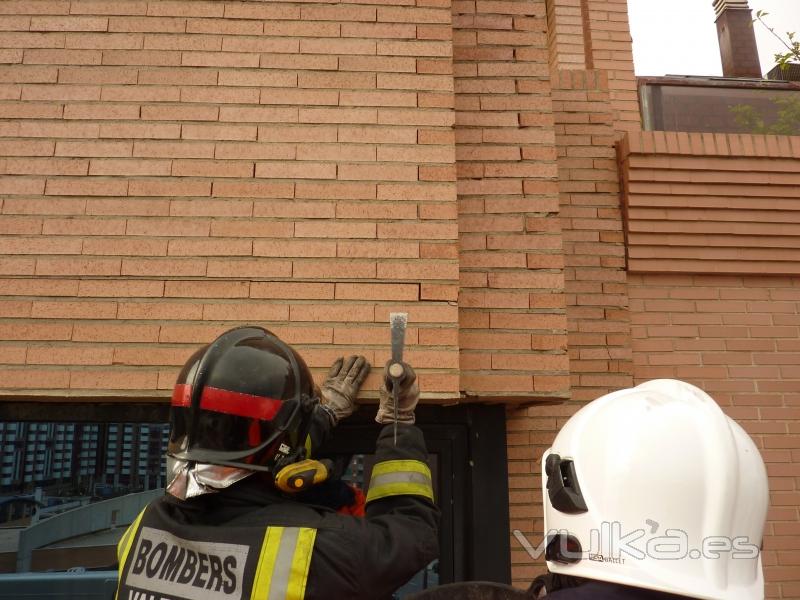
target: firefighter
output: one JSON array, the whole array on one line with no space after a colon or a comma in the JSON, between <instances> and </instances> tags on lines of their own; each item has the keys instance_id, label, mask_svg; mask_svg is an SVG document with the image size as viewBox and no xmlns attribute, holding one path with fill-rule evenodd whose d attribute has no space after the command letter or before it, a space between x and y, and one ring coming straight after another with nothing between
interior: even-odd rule
<instances>
[{"instance_id":1,"label":"firefighter","mask_svg":"<svg viewBox=\"0 0 800 600\"><path fill-rule=\"evenodd\" d=\"M298 353L269 331L254 326L231 329L192 356L181 371L172 396L167 493L150 504L130 526L118 544L119 574L118 600L361 599L384 599L438 555L438 520L423 434L414 424L414 410L420 396L413 369L404 363L404 374L398 386L397 437L395 446L393 431L395 413L389 381L384 378L376 420L384 426L377 437L376 456L363 517L340 514L330 502L311 503L316 490L336 474L332 462L314 460L313 453L325 442L338 422L354 413L356 395L370 368L363 356L337 359L320 391L314 384L311 373Z\"/></svg>"},{"instance_id":2,"label":"firefighter","mask_svg":"<svg viewBox=\"0 0 800 600\"><path fill-rule=\"evenodd\" d=\"M656 380L609 394L589 403L568 420L543 457L544 530L548 533L545 555L550 574L535 580L530 595L555 600L683 600L690 598L709 600L763 600L764 586L760 550L768 505L768 485L765 465L753 441L737 423L725 415L713 399L697 387L677 380Z\"/></svg>"}]
</instances>

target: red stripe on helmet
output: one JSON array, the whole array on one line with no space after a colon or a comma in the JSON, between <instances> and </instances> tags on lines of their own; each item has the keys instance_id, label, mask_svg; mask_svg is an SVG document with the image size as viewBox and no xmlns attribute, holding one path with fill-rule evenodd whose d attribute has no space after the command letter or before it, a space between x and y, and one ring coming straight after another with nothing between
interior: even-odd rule
<instances>
[{"instance_id":1,"label":"red stripe on helmet","mask_svg":"<svg viewBox=\"0 0 800 600\"><path fill-rule=\"evenodd\" d=\"M174 387L171 402L171 406L188 407L191 405L191 386L187 384L178 384Z\"/></svg>"},{"instance_id":2,"label":"red stripe on helmet","mask_svg":"<svg viewBox=\"0 0 800 600\"><path fill-rule=\"evenodd\" d=\"M264 420L272 420L281 408L284 401L272 398L259 396L205 386L200 401L200 407L206 410L227 414ZM191 403L191 386L187 384L180 384L175 386L172 397L172 406L190 407Z\"/></svg>"}]
</instances>

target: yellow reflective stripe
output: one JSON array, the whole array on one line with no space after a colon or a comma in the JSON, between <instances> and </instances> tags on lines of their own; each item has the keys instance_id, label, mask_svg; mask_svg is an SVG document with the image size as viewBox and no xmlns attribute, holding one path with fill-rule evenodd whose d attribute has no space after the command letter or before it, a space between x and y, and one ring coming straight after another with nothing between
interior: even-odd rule
<instances>
[{"instance_id":1,"label":"yellow reflective stripe","mask_svg":"<svg viewBox=\"0 0 800 600\"><path fill-rule=\"evenodd\" d=\"M366 501L368 502L391 496L404 495L418 495L434 500L430 469L424 462L413 460L395 460L378 463L373 469Z\"/></svg>"},{"instance_id":2,"label":"yellow reflective stripe","mask_svg":"<svg viewBox=\"0 0 800 600\"><path fill-rule=\"evenodd\" d=\"M316 534L316 529L305 528L301 528L298 533L297 543L295 548L287 590L286 596L286 600L303 600L305 593L308 575Z\"/></svg>"},{"instance_id":3,"label":"yellow reflective stripe","mask_svg":"<svg viewBox=\"0 0 800 600\"><path fill-rule=\"evenodd\" d=\"M262 545L251 595L251 600L303 600L305 593L309 568L316 534L316 530L310 528L268 527Z\"/></svg>"},{"instance_id":4,"label":"yellow reflective stripe","mask_svg":"<svg viewBox=\"0 0 800 600\"><path fill-rule=\"evenodd\" d=\"M309 460L312 456L312 440L310 434L306 437L304 444L304 445L306 452L305 458Z\"/></svg>"},{"instance_id":5,"label":"yellow reflective stripe","mask_svg":"<svg viewBox=\"0 0 800 600\"><path fill-rule=\"evenodd\" d=\"M428 465L421 461L413 460L391 460L380 462L374 465L372 472L372 477L389 473L404 472L415 472L425 474L430 480L431 474Z\"/></svg>"},{"instance_id":6,"label":"yellow reflective stripe","mask_svg":"<svg viewBox=\"0 0 800 600\"><path fill-rule=\"evenodd\" d=\"M115 594L115 600L119 592L119 588L122 580L123 571L136 533L138 529L146 508L139 513L139 514L123 535L117 546L117 556L119 565L118 570L118 582L117 591Z\"/></svg>"},{"instance_id":7,"label":"yellow reflective stripe","mask_svg":"<svg viewBox=\"0 0 800 600\"><path fill-rule=\"evenodd\" d=\"M366 501L369 502L391 496L406 495L413 495L422 496L434 501L434 496L432 486L423 484L405 483L391 483L371 488L368 493Z\"/></svg>"},{"instance_id":8,"label":"yellow reflective stripe","mask_svg":"<svg viewBox=\"0 0 800 600\"><path fill-rule=\"evenodd\" d=\"M277 558L284 527L269 527L266 531L262 545L251 595L251 599L253 600L266 598L269 593L274 565Z\"/></svg>"}]
</instances>

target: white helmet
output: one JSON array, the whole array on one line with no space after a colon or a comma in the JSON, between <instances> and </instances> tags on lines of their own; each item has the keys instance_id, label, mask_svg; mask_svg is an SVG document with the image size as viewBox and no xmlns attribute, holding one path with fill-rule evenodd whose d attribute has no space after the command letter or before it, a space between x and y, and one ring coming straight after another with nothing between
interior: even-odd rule
<instances>
[{"instance_id":1,"label":"white helmet","mask_svg":"<svg viewBox=\"0 0 800 600\"><path fill-rule=\"evenodd\" d=\"M674 380L656 380L603 396L582 408L566 423L542 458L547 565L551 572L710 600L763 600L764 588L760 551L768 504L768 483L765 465L753 441L737 423L725 415L713 399L694 385Z\"/></svg>"}]
</instances>

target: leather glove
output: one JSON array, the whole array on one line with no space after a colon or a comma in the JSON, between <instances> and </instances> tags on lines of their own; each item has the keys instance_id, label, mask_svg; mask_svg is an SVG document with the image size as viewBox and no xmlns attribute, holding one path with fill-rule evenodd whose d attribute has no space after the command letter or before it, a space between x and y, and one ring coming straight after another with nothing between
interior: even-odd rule
<instances>
[{"instance_id":1,"label":"leather glove","mask_svg":"<svg viewBox=\"0 0 800 600\"><path fill-rule=\"evenodd\" d=\"M412 367L406 363L402 363L404 370L403 376L399 382L397 423L413 424L415 420L415 408L419 400L419 390L416 380L416 375ZM378 423L387 424L395 422L393 391L392 393L393 381L389 374L389 367L393 362L389 360L384 367L383 380L380 390L380 405L375 419Z\"/></svg>"},{"instance_id":2,"label":"leather glove","mask_svg":"<svg viewBox=\"0 0 800 600\"><path fill-rule=\"evenodd\" d=\"M342 356L334 362L329 371L328 376L320 390L320 404L329 414L335 426L339 421L352 415L355 409L355 400L359 390L370 370L370 365L363 356L352 355L345 360Z\"/></svg>"}]
</instances>

